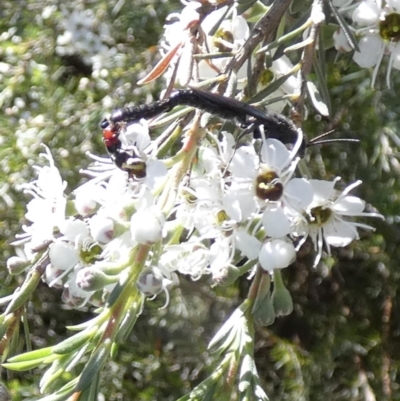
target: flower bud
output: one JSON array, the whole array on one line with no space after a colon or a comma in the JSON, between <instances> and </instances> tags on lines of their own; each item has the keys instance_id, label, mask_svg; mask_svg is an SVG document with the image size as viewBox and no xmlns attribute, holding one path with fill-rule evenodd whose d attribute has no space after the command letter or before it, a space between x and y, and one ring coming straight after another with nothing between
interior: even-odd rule
<instances>
[{"instance_id":1,"label":"flower bud","mask_svg":"<svg viewBox=\"0 0 400 401\"><path fill-rule=\"evenodd\" d=\"M118 276L109 276L99 269L94 267L88 267L79 271L77 275L76 282L77 286L81 289L89 292L98 290L103 289L106 285L116 283L118 280Z\"/></svg>"},{"instance_id":2,"label":"flower bud","mask_svg":"<svg viewBox=\"0 0 400 401\"><path fill-rule=\"evenodd\" d=\"M213 279L216 284L224 286L228 286L235 282L239 276L241 276L243 273L239 268L233 265L226 265L228 266L224 266L218 270L213 270L212 273L212 277Z\"/></svg>"},{"instance_id":3,"label":"flower bud","mask_svg":"<svg viewBox=\"0 0 400 401\"><path fill-rule=\"evenodd\" d=\"M140 275L137 282L137 289L145 295L150 297L159 294L163 289L163 277L159 271L149 268L143 271Z\"/></svg>"},{"instance_id":4,"label":"flower bud","mask_svg":"<svg viewBox=\"0 0 400 401\"><path fill-rule=\"evenodd\" d=\"M91 218L89 222L90 232L94 240L100 243L105 244L111 241L114 237L114 224L113 220L96 215Z\"/></svg>"},{"instance_id":5,"label":"flower bud","mask_svg":"<svg viewBox=\"0 0 400 401\"><path fill-rule=\"evenodd\" d=\"M275 313L271 298L270 288L271 284L270 276L267 272L262 271L261 277L257 291L257 294L254 303L252 312L254 317L255 323L261 326L268 326L274 323L275 319Z\"/></svg>"},{"instance_id":6,"label":"flower bud","mask_svg":"<svg viewBox=\"0 0 400 401\"><path fill-rule=\"evenodd\" d=\"M98 186L92 185L84 185L76 192L75 197L75 207L77 211L80 215L85 216L94 212L97 207L97 203L94 199L97 194L98 190L96 190Z\"/></svg>"},{"instance_id":7,"label":"flower bud","mask_svg":"<svg viewBox=\"0 0 400 401\"><path fill-rule=\"evenodd\" d=\"M259 261L263 269L271 274L275 269L281 269L286 267L290 265L295 259L296 254L295 249L292 243L281 239L274 239L276 240L271 240L265 243L262 247L259 254Z\"/></svg>"},{"instance_id":8,"label":"flower bud","mask_svg":"<svg viewBox=\"0 0 400 401\"><path fill-rule=\"evenodd\" d=\"M162 239L162 231L165 222L165 218L161 211L155 208L151 208L144 210L139 210L132 216L131 221L131 232L132 238L141 244L152 244Z\"/></svg>"},{"instance_id":9,"label":"flower bud","mask_svg":"<svg viewBox=\"0 0 400 401\"><path fill-rule=\"evenodd\" d=\"M30 262L24 259L17 256L12 256L14 257L10 257L7 261L7 267L9 274L14 275L15 275L22 273L29 265L30 267Z\"/></svg>"},{"instance_id":10,"label":"flower bud","mask_svg":"<svg viewBox=\"0 0 400 401\"><path fill-rule=\"evenodd\" d=\"M61 298L63 303L64 303L74 308L78 308L82 306L83 302L81 297L78 297L73 294L73 292L71 292L69 288L64 288Z\"/></svg>"},{"instance_id":11,"label":"flower bud","mask_svg":"<svg viewBox=\"0 0 400 401\"><path fill-rule=\"evenodd\" d=\"M284 285L281 275L281 270L274 270L274 287L272 297L272 301L276 316L286 316L290 314L293 310L293 302L291 296L289 292Z\"/></svg>"}]
</instances>

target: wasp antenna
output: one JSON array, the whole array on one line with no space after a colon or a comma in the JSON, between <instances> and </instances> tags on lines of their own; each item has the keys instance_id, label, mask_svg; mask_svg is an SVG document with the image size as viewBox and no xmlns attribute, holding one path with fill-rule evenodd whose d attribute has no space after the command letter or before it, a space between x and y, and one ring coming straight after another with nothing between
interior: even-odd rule
<instances>
[{"instance_id":1,"label":"wasp antenna","mask_svg":"<svg viewBox=\"0 0 400 401\"><path fill-rule=\"evenodd\" d=\"M335 132L335 130L331 130L329 131L324 133L316 137L311 139L311 140L307 143L312 144L315 142L319 142L321 139L326 137L334 132Z\"/></svg>"},{"instance_id":2,"label":"wasp antenna","mask_svg":"<svg viewBox=\"0 0 400 401\"><path fill-rule=\"evenodd\" d=\"M330 139L314 141L318 138L314 138L314 140L309 141L307 145L308 147L318 145L329 143L344 142L350 142L357 143L361 141L358 139L353 139L349 138L343 139ZM322 136L318 137L319 138Z\"/></svg>"}]
</instances>

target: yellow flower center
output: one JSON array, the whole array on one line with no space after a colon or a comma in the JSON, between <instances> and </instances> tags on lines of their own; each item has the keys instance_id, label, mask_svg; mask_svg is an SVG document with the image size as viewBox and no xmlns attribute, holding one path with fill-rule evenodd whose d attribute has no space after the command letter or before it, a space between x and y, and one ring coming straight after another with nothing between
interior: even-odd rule
<instances>
[{"instance_id":1,"label":"yellow flower center","mask_svg":"<svg viewBox=\"0 0 400 401\"><path fill-rule=\"evenodd\" d=\"M232 47L227 45L229 44L227 43L233 44L234 42L234 38L231 32L227 30L220 28L215 34L213 37L213 44L216 49L220 52L230 52L232 51Z\"/></svg>"},{"instance_id":2,"label":"yellow flower center","mask_svg":"<svg viewBox=\"0 0 400 401\"><path fill-rule=\"evenodd\" d=\"M312 208L311 213L311 217L309 223L310 224L319 225L317 226L322 226L327 223L330 219L332 215L332 210L328 208L324 208L320 206L318 207Z\"/></svg>"},{"instance_id":3,"label":"yellow flower center","mask_svg":"<svg viewBox=\"0 0 400 401\"><path fill-rule=\"evenodd\" d=\"M102 250L101 246L96 243L92 243L88 244L84 244L80 250L80 259L85 263L90 264L100 260L100 256L102 252Z\"/></svg>"},{"instance_id":4,"label":"yellow flower center","mask_svg":"<svg viewBox=\"0 0 400 401\"><path fill-rule=\"evenodd\" d=\"M269 70L264 70L260 77L260 84L264 86L268 86L274 79L274 73Z\"/></svg>"},{"instance_id":5,"label":"yellow flower center","mask_svg":"<svg viewBox=\"0 0 400 401\"><path fill-rule=\"evenodd\" d=\"M255 190L257 197L263 200L268 201L278 201L282 197L283 193L283 186L280 180L278 175L273 171L266 171L256 177Z\"/></svg>"},{"instance_id":6,"label":"yellow flower center","mask_svg":"<svg viewBox=\"0 0 400 401\"><path fill-rule=\"evenodd\" d=\"M400 14L393 13L386 16L384 20L380 22L379 28L380 32L380 36L385 40L389 41L398 42L400 39Z\"/></svg>"}]
</instances>

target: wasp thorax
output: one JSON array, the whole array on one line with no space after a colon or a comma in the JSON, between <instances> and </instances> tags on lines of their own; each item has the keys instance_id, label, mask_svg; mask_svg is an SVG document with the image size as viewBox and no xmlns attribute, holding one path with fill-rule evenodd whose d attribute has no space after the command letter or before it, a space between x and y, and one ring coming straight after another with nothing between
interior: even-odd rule
<instances>
[{"instance_id":1,"label":"wasp thorax","mask_svg":"<svg viewBox=\"0 0 400 401\"><path fill-rule=\"evenodd\" d=\"M384 20L380 22L379 28L380 32L380 36L385 40L397 42L400 40L400 14L393 13L386 16Z\"/></svg>"},{"instance_id":2,"label":"wasp thorax","mask_svg":"<svg viewBox=\"0 0 400 401\"><path fill-rule=\"evenodd\" d=\"M278 201L282 197L283 193L283 186L281 182L279 177L275 171L266 171L256 176L256 185L255 185L257 197L263 200L268 201Z\"/></svg>"},{"instance_id":3,"label":"wasp thorax","mask_svg":"<svg viewBox=\"0 0 400 401\"><path fill-rule=\"evenodd\" d=\"M332 215L332 210L328 208L324 208L320 206L312 208L308 219L310 224L315 224L319 226L321 226L327 223L330 219Z\"/></svg>"}]
</instances>

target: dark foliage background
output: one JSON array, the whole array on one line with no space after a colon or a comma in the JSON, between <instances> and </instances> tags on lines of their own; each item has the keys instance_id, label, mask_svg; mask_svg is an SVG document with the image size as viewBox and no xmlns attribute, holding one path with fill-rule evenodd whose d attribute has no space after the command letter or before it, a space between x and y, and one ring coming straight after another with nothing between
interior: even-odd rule
<instances>
[{"instance_id":1,"label":"dark foliage background","mask_svg":"<svg viewBox=\"0 0 400 401\"><path fill-rule=\"evenodd\" d=\"M298 261L283 272L296 308L290 316L278 319L271 327L258 329L256 358L264 386L271 400L399 400L400 322L397 289L399 282L399 169L398 154L399 100L400 80L398 71L393 71L393 86L388 90L383 79L370 89L370 71L358 69L346 55L338 59L335 50L327 51L327 73L332 103L332 119L326 122L313 112L310 104L304 131L310 138L333 128L339 137L359 138L360 144L342 143L311 149L306 158L313 177L329 179L341 174L343 186L357 179L363 180L363 185L355 192L386 217L386 221L373 221L377 232L362 234L362 240L335 253L316 269L312 269L313 255L311 244L305 244ZM167 13L182 8L178 1L165 2L157 0L35 1L2 0L0 7L0 241L1 251L0 296L8 295L22 282L23 276L9 276L5 267L7 258L15 252L9 244L24 222L24 206L28 198L17 187L33 177L32 165L38 163L42 142L49 146L64 178L73 187L82 180L77 167L88 165L85 151L105 155L98 123L114 106L152 101L162 88L162 80L151 86L139 87L134 84L158 61L157 45ZM170 305L160 311L165 299L161 296L148 304L127 342L105 368L102 389L105 400L174 400L205 378L212 367L213 357L206 350L209 340L245 294L249 284L246 276L231 288L211 288L208 279L193 282L182 277L180 287L173 290ZM92 78L92 69L79 54L61 56L56 52L57 38L63 31L62 3L67 10L89 9L110 28L109 46L117 49L116 58L124 54L123 60L100 79ZM70 310L61 303L59 291L42 284L31 301L26 315L33 349L54 344L70 335L65 327L88 319L94 312ZM14 401L39 399L37 384L43 373L39 370L21 374L2 370L1 376ZM21 336L14 350L26 350L22 327ZM45 7L56 7L48 18L43 17ZM108 108L101 102L107 95L111 101Z\"/></svg>"}]
</instances>

